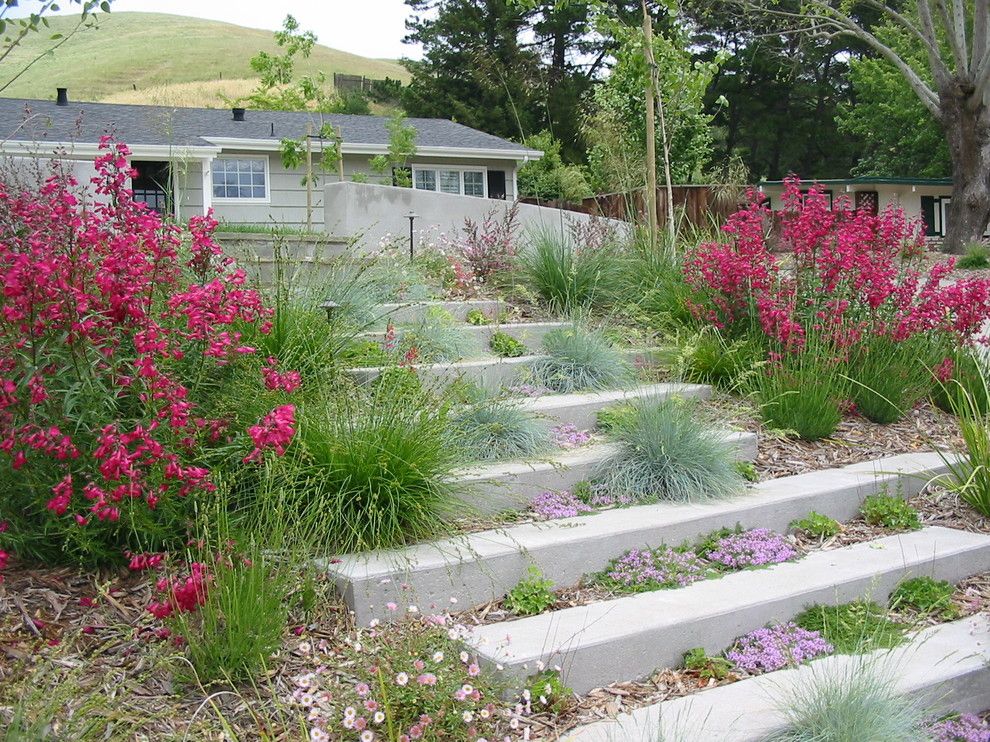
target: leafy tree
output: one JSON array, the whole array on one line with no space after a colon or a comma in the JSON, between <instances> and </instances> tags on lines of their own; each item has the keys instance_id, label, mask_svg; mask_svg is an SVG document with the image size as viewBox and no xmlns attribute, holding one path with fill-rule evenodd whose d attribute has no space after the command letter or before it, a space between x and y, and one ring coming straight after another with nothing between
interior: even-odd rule
<instances>
[{"instance_id":1,"label":"leafy tree","mask_svg":"<svg viewBox=\"0 0 990 742\"><path fill-rule=\"evenodd\" d=\"M371 166L374 171L382 175L388 175L391 184L402 187L411 187L412 183L409 164L411 159L416 153L416 128L406 123L406 114L400 111L395 113L386 123L386 128L389 134L388 154L375 156L371 161Z\"/></svg>"},{"instance_id":2,"label":"leafy tree","mask_svg":"<svg viewBox=\"0 0 990 742\"><path fill-rule=\"evenodd\" d=\"M537 198L543 200L561 200L567 202L577 202L593 195L582 168L576 165L565 164L561 156L561 143L550 131L546 130L526 138L525 145L529 148L543 151L543 157L524 164L518 171L518 184L521 196Z\"/></svg>"},{"instance_id":3,"label":"leafy tree","mask_svg":"<svg viewBox=\"0 0 990 742\"><path fill-rule=\"evenodd\" d=\"M793 32L820 37L841 36L866 47L898 70L913 93L939 124L948 147L953 179L953 189L948 218L945 248L960 253L967 244L980 239L990 219L990 105L990 2L986 0L916 0L912 3L870 1L866 4L875 10L883 20L918 44L924 53L920 57L872 32L868 24L851 14L851 5L843 0L805 0L798 12L781 7L776 0L739 0L745 7L788 22Z\"/></svg>"},{"instance_id":4,"label":"leafy tree","mask_svg":"<svg viewBox=\"0 0 990 742\"><path fill-rule=\"evenodd\" d=\"M857 175L887 177L948 177L951 173L951 162L947 142L936 120L915 94L899 71L883 59L865 57L851 61L850 77L854 93L854 102L840 108L838 121L841 130L857 137L863 144L863 151L852 172ZM895 27L889 25L877 31L878 38L912 56L919 67L923 50Z\"/></svg>"}]
</instances>

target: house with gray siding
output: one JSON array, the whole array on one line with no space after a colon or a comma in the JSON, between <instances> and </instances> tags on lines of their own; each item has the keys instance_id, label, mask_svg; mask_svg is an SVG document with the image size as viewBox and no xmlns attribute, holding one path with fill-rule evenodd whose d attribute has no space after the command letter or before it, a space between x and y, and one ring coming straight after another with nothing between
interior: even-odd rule
<instances>
[{"instance_id":1,"label":"house with gray siding","mask_svg":"<svg viewBox=\"0 0 990 742\"><path fill-rule=\"evenodd\" d=\"M371 171L370 159L388 152L387 117L303 112L192 108L72 102L62 88L55 100L0 99L0 152L9 157L57 158L71 161L79 182L88 182L100 138L108 133L131 149L131 166L138 172L131 185L137 198L182 220L212 209L216 218L229 224L265 224L306 225L309 212L313 229L323 229L325 184L342 181L382 182L382 176ZM508 201L517 199L517 167L543 153L448 120L410 118L405 121L416 130L416 155L409 160L413 188L438 193ZM340 134L341 167L330 174L317 170L318 188L304 185L305 166L288 170L283 164L279 148L283 139L301 140L328 125ZM310 137L314 161L320 162L323 143L318 137Z\"/></svg>"}]
</instances>

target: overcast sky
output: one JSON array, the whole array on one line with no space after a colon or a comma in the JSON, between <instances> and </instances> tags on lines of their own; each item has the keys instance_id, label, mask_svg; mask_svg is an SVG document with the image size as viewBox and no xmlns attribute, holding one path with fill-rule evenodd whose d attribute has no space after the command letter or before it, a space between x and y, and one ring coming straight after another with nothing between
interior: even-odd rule
<instances>
[{"instance_id":1,"label":"overcast sky","mask_svg":"<svg viewBox=\"0 0 990 742\"><path fill-rule=\"evenodd\" d=\"M118 0L112 0L112 12L135 11L170 13L223 21L260 29L273 30L279 28L286 14L294 14L303 29L315 31L320 44L364 56L381 58L420 57L420 50L414 46L401 43L406 33L404 23L408 10L402 0L285 0L281 3L265 0ZM41 4L38 0L21 0L19 14L26 14ZM78 11L78 6L63 1L63 12L70 12L73 7Z\"/></svg>"}]
</instances>

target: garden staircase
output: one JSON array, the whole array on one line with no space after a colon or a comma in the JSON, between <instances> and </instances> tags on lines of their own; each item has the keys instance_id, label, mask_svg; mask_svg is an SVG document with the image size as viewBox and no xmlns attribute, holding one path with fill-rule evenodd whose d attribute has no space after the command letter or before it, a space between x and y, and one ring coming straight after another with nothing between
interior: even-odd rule
<instances>
[{"instance_id":1,"label":"garden staircase","mask_svg":"<svg viewBox=\"0 0 990 742\"><path fill-rule=\"evenodd\" d=\"M465 643L482 663L498 667L515 688L544 667L560 667L564 683L580 694L602 685L648 677L657 668L679 666L686 651L700 646L713 655L728 647L738 636L776 621L788 621L811 603L840 603L865 597L882 603L903 578L924 575L955 581L990 570L990 536L931 526L921 530L832 550L812 552L798 561L734 573L677 589L623 596L515 620L474 626ZM792 522L814 511L841 521L855 517L865 497L882 492L912 497L932 478L947 471L941 454L930 452L894 456L869 462L759 482L734 499L686 504L661 503L601 511L579 517L506 526L386 552L346 555L327 568L359 624L406 615L461 610L500 600L525 577L533 564L557 587L572 585L630 549L682 544L724 527L765 528L785 532ZM611 449L609 444L597 444L564 452L545 462L502 462L459 472L458 479L469 486L470 502L482 513L524 507L533 496L546 489L565 489L586 478ZM726 731L729 716L750 708L772 726L773 715L757 702L762 687L782 673L771 674L697 694L572 734L574 741L655 739L659 723L648 714L687 715L696 723L711 721L713 733L697 739L749 740L761 723L743 724L738 734ZM987 624L983 621L968 635L960 622L937 627L924 634L931 640L898 650L907 670L899 678L906 692L937 686L952 690L949 705L960 709L976 696L958 689L990 687L990 667L971 658L987 655ZM689 396L705 400L712 391L703 385L646 384L632 389L586 394L552 395L520 401L524 407L547 417L549 423L570 423L581 429L593 426L599 409L635 397ZM435 379L467 374L506 386L519 382L518 371L537 356L510 359L489 358L421 368ZM740 459L754 459L757 441L752 433L725 432ZM926 675L922 665L942 652L959 656ZM416 318L425 308L394 307L393 317ZM464 317L472 306L447 307L455 317ZM354 369L356 378L369 380L373 369ZM642 734L630 730L645 723ZM839 656L821 662L844 662Z\"/></svg>"}]
</instances>

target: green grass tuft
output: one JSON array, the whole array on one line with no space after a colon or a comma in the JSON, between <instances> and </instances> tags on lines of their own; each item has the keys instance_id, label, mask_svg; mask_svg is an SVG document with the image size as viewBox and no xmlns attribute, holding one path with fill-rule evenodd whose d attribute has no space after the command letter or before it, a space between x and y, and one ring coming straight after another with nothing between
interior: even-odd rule
<instances>
[{"instance_id":1,"label":"green grass tuft","mask_svg":"<svg viewBox=\"0 0 990 742\"><path fill-rule=\"evenodd\" d=\"M755 376L755 382L762 416L766 425L777 430L792 431L805 440L818 440L833 434L842 418L840 402L848 397L848 382L843 379L837 368L820 358L820 354L809 348L796 353L784 355L779 364Z\"/></svg>"},{"instance_id":2,"label":"green grass tuft","mask_svg":"<svg viewBox=\"0 0 990 742\"><path fill-rule=\"evenodd\" d=\"M814 605L804 611L795 618L795 623L806 630L819 632L834 648L836 653L851 654L866 652L876 649L897 647L905 641L905 626L889 620L886 609L874 602L862 600L838 605Z\"/></svg>"},{"instance_id":3,"label":"green grass tuft","mask_svg":"<svg viewBox=\"0 0 990 742\"><path fill-rule=\"evenodd\" d=\"M640 502L672 501L683 502L724 499L744 491L744 481L736 468L733 448L698 420L695 407L683 401L642 399L632 402L637 413L617 426L612 434L619 450L598 466L593 480L615 495L626 495Z\"/></svg>"},{"instance_id":4,"label":"green grass tuft","mask_svg":"<svg viewBox=\"0 0 990 742\"><path fill-rule=\"evenodd\" d=\"M541 421L512 402L496 399L486 399L452 413L451 426L454 443L464 449L468 458L475 461L492 461L531 457L549 450L549 441L545 425Z\"/></svg>"},{"instance_id":5,"label":"green grass tuft","mask_svg":"<svg viewBox=\"0 0 990 742\"><path fill-rule=\"evenodd\" d=\"M984 243L974 243L967 246L965 254L957 260L955 267L966 270L974 270L990 268L990 250Z\"/></svg>"}]
</instances>

